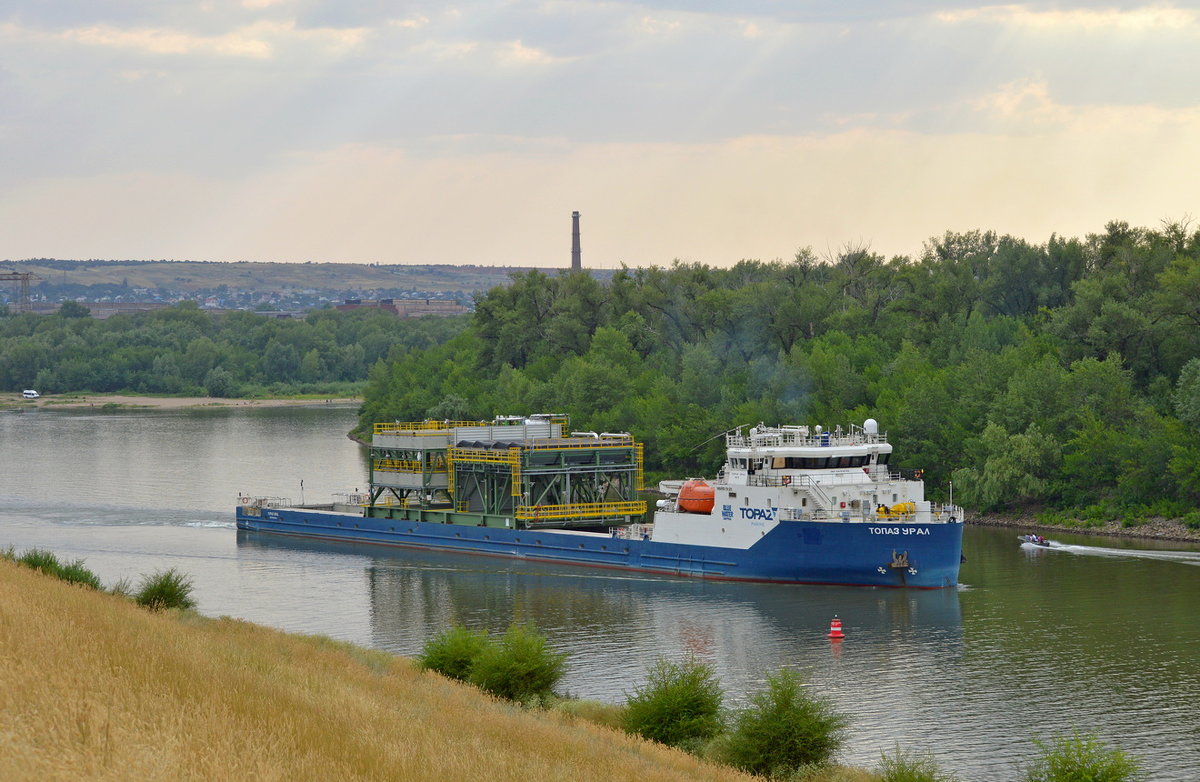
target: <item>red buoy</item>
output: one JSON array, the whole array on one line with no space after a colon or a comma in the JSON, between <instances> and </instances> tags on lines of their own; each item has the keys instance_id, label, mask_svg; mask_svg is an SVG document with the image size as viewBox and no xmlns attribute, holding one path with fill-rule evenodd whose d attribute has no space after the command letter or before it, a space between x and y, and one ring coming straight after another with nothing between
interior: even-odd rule
<instances>
[{"instance_id":1,"label":"red buoy","mask_svg":"<svg viewBox=\"0 0 1200 782\"><path fill-rule=\"evenodd\" d=\"M835 614L835 616L831 622L830 631L827 637L832 640L842 640L845 636L842 629L842 624Z\"/></svg>"}]
</instances>

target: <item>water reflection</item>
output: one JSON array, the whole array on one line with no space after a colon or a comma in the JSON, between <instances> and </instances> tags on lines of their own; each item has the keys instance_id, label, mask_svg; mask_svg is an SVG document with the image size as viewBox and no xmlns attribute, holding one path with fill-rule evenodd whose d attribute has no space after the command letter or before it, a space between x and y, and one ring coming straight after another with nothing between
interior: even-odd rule
<instances>
[{"instance_id":1,"label":"water reflection","mask_svg":"<svg viewBox=\"0 0 1200 782\"><path fill-rule=\"evenodd\" d=\"M512 622L533 622L555 646L572 654L568 688L579 695L615 701L644 676L647 666L659 656L678 659L690 655L712 664L736 699L767 672L787 664L811 669L840 660L855 667L881 665L893 670L955 656L961 652L962 622L956 590L914 591L834 587L801 587L696 581L455 554L292 539L242 531L238 533L239 548L357 556L364 564L373 645L403 654L416 654L427 639L453 624L500 633ZM834 615L841 617L851 652L825 638Z\"/></svg>"}]
</instances>

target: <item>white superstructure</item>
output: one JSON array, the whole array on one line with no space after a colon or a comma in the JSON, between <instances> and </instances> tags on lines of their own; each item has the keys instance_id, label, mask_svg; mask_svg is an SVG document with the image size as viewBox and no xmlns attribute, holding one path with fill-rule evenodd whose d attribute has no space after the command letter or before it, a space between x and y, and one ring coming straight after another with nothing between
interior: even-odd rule
<instances>
[{"instance_id":1,"label":"white superstructure","mask_svg":"<svg viewBox=\"0 0 1200 782\"><path fill-rule=\"evenodd\" d=\"M673 481L659 484L668 499L660 501L652 535L655 541L696 543L747 548L782 521L927 525L962 521L962 508L927 502L920 469L903 474L888 466L893 449L872 418L862 425L826 430L821 427L795 426L737 428L726 434L727 460L711 485L714 503L708 513L684 510L678 493L685 482Z\"/></svg>"}]
</instances>

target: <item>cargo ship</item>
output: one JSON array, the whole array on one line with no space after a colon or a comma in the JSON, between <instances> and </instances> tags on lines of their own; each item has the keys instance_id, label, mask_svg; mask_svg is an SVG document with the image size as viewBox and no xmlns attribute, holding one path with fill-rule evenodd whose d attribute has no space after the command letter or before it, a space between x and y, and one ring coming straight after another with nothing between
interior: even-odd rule
<instances>
[{"instance_id":1,"label":"cargo ship","mask_svg":"<svg viewBox=\"0 0 1200 782\"><path fill-rule=\"evenodd\" d=\"M238 529L305 538L428 549L714 580L923 588L955 587L962 555L962 508L925 500L921 470L902 472L891 468L892 447L873 419L846 429L799 425L738 427L725 433L726 461L714 478L660 482L653 510L648 513L643 482L643 446L627 433L571 431L565 415L542 414L481 421L383 422L373 426L368 492L342 495L327 505L296 505L281 497L239 496Z\"/></svg>"}]
</instances>

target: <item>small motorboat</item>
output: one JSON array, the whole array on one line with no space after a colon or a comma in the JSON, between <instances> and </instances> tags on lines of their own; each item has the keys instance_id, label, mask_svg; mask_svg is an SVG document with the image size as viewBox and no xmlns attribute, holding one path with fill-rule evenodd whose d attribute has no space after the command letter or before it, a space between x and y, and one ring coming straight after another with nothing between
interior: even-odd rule
<instances>
[{"instance_id":1,"label":"small motorboat","mask_svg":"<svg viewBox=\"0 0 1200 782\"><path fill-rule=\"evenodd\" d=\"M1040 547L1047 548L1051 547L1051 541L1039 535L1031 534L1018 536L1018 538L1022 543Z\"/></svg>"}]
</instances>

